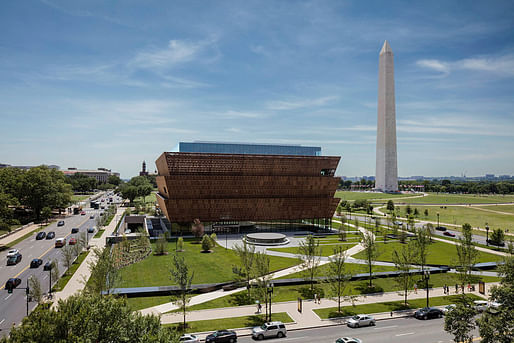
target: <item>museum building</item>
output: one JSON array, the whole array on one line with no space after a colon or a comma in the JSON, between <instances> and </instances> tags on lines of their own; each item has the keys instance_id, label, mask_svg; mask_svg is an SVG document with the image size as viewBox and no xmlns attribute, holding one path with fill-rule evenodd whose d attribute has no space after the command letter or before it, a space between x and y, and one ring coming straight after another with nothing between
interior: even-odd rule
<instances>
[{"instance_id":1,"label":"museum building","mask_svg":"<svg viewBox=\"0 0 514 343\"><path fill-rule=\"evenodd\" d=\"M321 148L296 145L241 144L237 143L197 142L186 143L181 142L173 152L165 152L156 160L158 193L157 198L160 208L171 223L191 223L196 219L209 224L213 230L217 227L230 228L239 231L243 226L252 229L261 229L281 227L291 227L308 224L324 227L329 226L339 200L333 197L341 178L334 176L340 156L321 156Z\"/></svg>"}]
</instances>

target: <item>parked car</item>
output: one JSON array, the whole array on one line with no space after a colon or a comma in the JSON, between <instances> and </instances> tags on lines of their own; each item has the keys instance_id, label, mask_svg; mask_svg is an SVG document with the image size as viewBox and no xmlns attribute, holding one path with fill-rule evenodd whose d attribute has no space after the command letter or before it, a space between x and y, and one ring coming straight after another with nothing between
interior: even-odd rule
<instances>
[{"instance_id":1,"label":"parked car","mask_svg":"<svg viewBox=\"0 0 514 343\"><path fill-rule=\"evenodd\" d=\"M20 253L16 253L18 254L10 256L7 259L7 265L15 265L21 261L22 259L22 255Z\"/></svg>"},{"instance_id":2,"label":"parked car","mask_svg":"<svg viewBox=\"0 0 514 343\"><path fill-rule=\"evenodd\" d=\"M503 247L505 246L505 242L503 241L501 242L493 241L490 239L488 239L487 242L488 244L498 246Z\"/></svg>"},{"instance_id":3,"label":"parked car","mask_svg":"<svg viewBox=\"0 0 514 343\"><path fill-rule=\"evenodd\" d=\"M281 338L286 336L287 332L285 325L282 322L277 321L273 322L269 322L265 323L261 326L254 327L252 330L252 337L256 339L261 340L268 337L274 337Z\"/></svg>"},{"instance_id":4,"label":"parked car","mask_svg":"<svg viewBox=\"0 0 514 343\"><path fill-rule=\"evenodd\" d=\"M87 232L90 233L94 233L95 232L95 228L93 227L91 227L87 229Z\"/></svg>"},{"instance_id":5,"label":"parked car","mask_svg":"<svg viewBox=\"0 0 514 343\"><path fill-rule=\"evenodd\" d=\"M443 311L437 308L433 307L425 307L423 308L418 310L414 313L414 317L418 319L422 319L441 318L443 315Z\"/></svg>"},{"instance_id":6,"label":"parked car","mask_svg":"<svg viewBox=\"0 0 514 343\"><path fill-rule=\"evenodd\" d=\"M90 219L94 219L96 217L94 215L90 215Z\"/></svg>"},{"instance_id":7,"label":"parked car","mask_svg":"<svg viewBox=\"0 0 514 343\"><path fill-rule=\"evenodd\" d=\"M15 288L22 283L20 278L11 278L9 279L8 279L5 285L5 289L10 290L14 289Z\"/></svg>"},{"instance_id":8,"label":"parked car","mask_svg":"<svg viewBox=\"0 0 514 343\"><path fill-rule=\"evenodd\" d=\"M375 325L375 319L371 316L362 314L360 315L356 315L351 318L347 321L347 325L348 327L357 328L363 326L370 326Z\"/></svg>"},{"instance_id":9,"label":"parked car","mask_svg":"<svg viewBox=\"0 0 514 343\"><path fill-rule=\"evenodd\" d=\"M456 305L455 304L452 304L445 306L442 310L445 315L452 310L456 308Z\"/></svg>"},{"instance_id":10,"label":"parked car","mask_svg":"<svg viewBox=\"0 0 514 343\"><path fill-rule=\"evenodd\" d=\"M10 250L9 250L7 254L7 258L12 257L10 256L15 256L20 253L18 249L12 249Z\"/></svg>"},{"instance_id":11,"label":"parked car","mask_svg":"<svg viewBox=\"0 0 514 343\"><path fill-rule=\"evenodd\" d=\"M49 271L51 270L53 266L51 261L49 261L46 263L45 264L43 268L44 271Z\"/></svg>"},{"instance_id":12,"label":"parked car","mask_svg":"<svg viewBox=\"0 0 514 343\"><path fill-rule=\"evenodd\" d=\"M191 343L195 343L200 342L200 340L197 336L189 334L185 334L181 336L180 335L179 341L182 342Z\"/></svg>"},{"instance_id":13,"label":"parked car","mask_svg":"<svg viewBox=\"0 0 514 343\"><path fill-rule=\"evenodd\" d=\"M443 235L451 237L455 237L456 236L455 233L449 231L445 231L443 234Z\"/></svg>"},{"instance_id":14,"label":"parked car","mask_svg":"<svg viewBox=\"0 0 514 343\"><path fill-rule=\"evenodd\" d=\"M37 268L42 264L43 260L41 259L35 258L37 259L33 259L30 264L30 268Z\"/></svg>"},{"instance_id":15,"label":"parked car","mask_svg":"<svg viewBox=\"0 0 514 343\"><path fill-rule=\"evenodd\" d=\"M86 215L86 212L85 211L81 211L80 215L81 214L82 215Z\"/></svg>"},{"instance_id":16,"label":"parked car","mask_svg":"<svg viewBox=\"0 0 514 343\"><path fill-rule=\"evenodd\" d=\"M62 220L58 222L57 225L58 226L64 226L65 224L66 223Z\"/></svg>"},{"instance_id":17,"label":"parked car","mask_svg":"<svg viewBox=\"0 0 514 343\"><path fill-rule=\"evenodd\" d=\"M75 245L77 243L77 239L72 237L72 239L71 237L68 243L70 245Z\"/></svg>"},{"instance_id":18,"label":"parked car","mask_svg":"<svg viewBox=\"0 0 514 343\"><path fill-rule=\"evenodd\" d=\"M439 231L446 231L447 229L446 227L442 226L437 226L435 229Z\"/></svg>"},{"instance_id":19,"label":"parked car","mask_svg":"<svg viewBox=\"0 0 514 343\"><path fill-rule=\"evenodd\" d=\"M475 301L474 302L474 307L478 312L482 312L487 310L489 306L488 302L484 300L477 300Z\"/></svg>"},{"instance_id":20,"label":"parked car","mask_svg":"<svg viewBox=\"0 0 514 343\"><path fill-rule=\"evenodd\" d=\"M362 341L360 339L356 338L345 337L341 337L336 340L335 343L362 343Z\"/></svg>"},{"instance_id":21,"label":"parked car","mask_svg":"<svg viewBox=\"0 0 514 343\"><path fill-rule=\"evenodd\" d=\"M237 335L235 331L227 330L218 330L213 333L206 336L205 342L208 343L214 342L217 343L226 343L224 342L232 343L237 342Z\"/></svg>"},{"instance_id":22,"label":"parked car","mask_svg":"<svg viewBox=\"0 0 514 343\"><path fill-rule=\"evenodd\" d=\"M79 228L72 228L71 232L72 234L77 233L79 232Z\"/></svg>"},{"instance_id":23,"label":"parked car","mask_svg":"<svg viewBox=\"0 0 514 343\"><path fill-rule=\"evenodd\" d=\"M57 248L62 247L66 245L66 238L58 238L57 240L56 238L55 244L55 248Z\"/></svg>"},{"instance_id":24,"label":"parked car","mask_svg":"<svg viewBox=\"0 0 514 343\"><path fill-rule=\"evenodd\" d=\"M51 231L47 233L46 238L48 240L53 239L55 236L55 232Z\"/></svg>"},{"instance_id":25,"label":"parked car","mask_svg":"<svg viewBox=\"0 0 514 343\"><path fill-rule=\"evenodd\" d=\"M42 231L40 232L38 232L36 236L36 240L41 240L45 238L46 236L46 232Z\"/></svg>"}]
</instances>

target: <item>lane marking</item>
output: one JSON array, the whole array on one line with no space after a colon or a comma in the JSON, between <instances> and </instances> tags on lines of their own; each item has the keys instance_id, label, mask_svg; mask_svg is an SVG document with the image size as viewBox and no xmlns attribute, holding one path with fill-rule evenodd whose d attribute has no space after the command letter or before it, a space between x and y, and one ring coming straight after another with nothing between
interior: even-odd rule
<instances>
[{"instance_id":1,"label":"lane marking","mask_svg":"<svg viewBox=\"0 0 514 343\"><path fill-rule=\"evenodd\" d=\"M394 325L392 326L378 327L374 327L375 330L385 329L394 328L398 327L398 325Z\"/></svg>"},{"instance_id":2,"label":"lane marking","mask_svg":"<svg viewBox=\"0 0 514 343\"><path fill-rule=\"evenodd\" d=\"M410 333L397 334L394 336L400 337L398 336L403 336L415 334L414 332L408 332Z\"/></svg>"},{"instance_id":3,"label":"lane marking","mask_svg":"<svg viewBox=\"0 0 514 343\"><path fill-rule=\"evenodd\" d=\"M5 318L0 321L0 326L5 320Z\"/></svg>"},{"instance_id":4,"label":"lane marking","mask_svg":"<svg viewBox=\"0 0 514 343\"><path fill-rule=\"evenodd\" d=\"M3 299L6 300L12 296L12 293L10 294L5 298Z\"/></svg>"}]
</instances>

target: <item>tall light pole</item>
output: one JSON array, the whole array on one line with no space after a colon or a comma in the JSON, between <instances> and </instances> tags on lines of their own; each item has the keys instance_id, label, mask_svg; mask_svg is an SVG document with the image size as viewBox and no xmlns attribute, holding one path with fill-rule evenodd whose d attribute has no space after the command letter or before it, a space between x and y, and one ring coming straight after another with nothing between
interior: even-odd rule
<instances>
[{"instance_id":1,"label":"tall light pole","mask_svg":"<svg viewBox=\"0 0 514 343\"><path fill-rule=\"evenodd\" d=\"M426 307L429 307L429 286L430 272L431 271L427 270L423 273L426 284L426 292L427 296L426 301Z\"/></svg>"},{"instance_id":2,"label":"tall light pole","mask_svg":"<svg viewBox=\"0 0 514 343\"><path fill-rule=\"evenodd\" d=\"M270 322L272 321L272 311L271 307L272 301L273 287L273 283L269 283L267 287L267 300L269 303L269 320L267 317L267 321Z\"/></svg>"},{"instance_id":3,"label":"tall light pole","mask_svg":"<svg viewBox=\"0 0 514 343\"><path fill-rule=\"evenodd\" d=\"M437 225L438 229L440 225L439 219L440 215L438 211L437 214Z\"/></svg>"},{"instance_id":4,"label":"tall light pole","mask_svg":"<svg viewBox=\"0 0 514 343\"><path fill-rule=\"evenodd\" d=\"M486 245L488 246L489 241L488 237L489 227L487 222L486 224L486 228L485 226L486 232Z\"/></svg>"}]
</instances>

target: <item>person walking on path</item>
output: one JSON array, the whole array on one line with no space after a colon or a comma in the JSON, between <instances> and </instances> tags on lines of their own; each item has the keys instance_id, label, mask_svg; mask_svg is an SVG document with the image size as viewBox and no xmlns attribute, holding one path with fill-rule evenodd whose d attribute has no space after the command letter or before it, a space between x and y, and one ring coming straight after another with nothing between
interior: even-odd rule
<instances>
[{"instance_id":1,"label":"person walking on path","mask_svg":"<svg viewBox=\"0 0 514 343\"><path fill-rule=\"evenodd\" d=\"M314 295L314 301L316 305L317 303L318 296L316 292Z\"/></svg>"},{"instance_id":2,"label":"person walking on path","mask_svg":"<svg viewBox=\"0 0 514 343\"><path fill-rule=\"evenodd\" d=\"M262 307L263 306L259 303L261 302L257 302L257 314L261 313Z\"/></svg>"},{"instance_id":3,"label":"person walking on path","mask_svg":"<svg viewBox=\"0 0 514 343\"><path fill-rule=\"evenodd\" d=\"M417 294L417 285L415 282L414 287L415 294Z\"/></svg>"}]
</instances>

